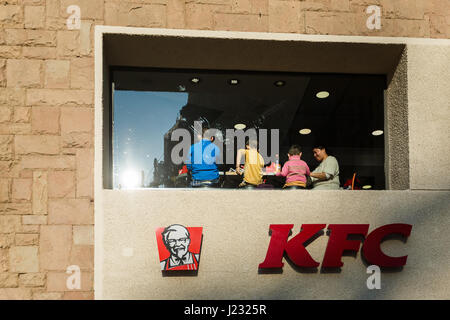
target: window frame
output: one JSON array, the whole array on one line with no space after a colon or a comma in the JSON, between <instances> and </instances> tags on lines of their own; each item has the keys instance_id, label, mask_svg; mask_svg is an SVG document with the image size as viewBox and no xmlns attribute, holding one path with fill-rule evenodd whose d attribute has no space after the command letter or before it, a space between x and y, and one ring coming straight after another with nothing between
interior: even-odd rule
<instances>
[{"instance_id":1,"label":"window frame","mask_svg":"<svg viewBox=\"0 0 450 320\"><path fill-rule=\"evenodd\" d=\"M112 129L112 96L111 67L115 64L114 60L126 59L127 53L120 53L108 49L106 41L119 42L125 38L140 35L147 45L153 41L160 41L161 37L170 41L172 45L182 38L194 39L201 42L205 41L206 47L208 40L225 40L236 46L240 41L246 41L250 44L255 41L269 44L273 41L286 44L288 49L293 43L301 49L310 53L324 50L330 53L332 62L330 68L326 69L331 73L342 71L343 66L337 63L344 53L350 54L349 60L357 61L356 65L349 68L356 68L361 73L373 69L384 70L388 80L388 88L385 92L384 102L385 106L384 134L385 142L385 190L402 190L409 189L409 155L407 106L407 53L405 44L394 39L377 43L375 37L371 37L370 41L365 37L355 40L362 37L328 36L324 39L318 36L311 36L292 34L204 31L160 29L150 29L120 27L96 26L96 124L103 129L96 131L96 144L101 143L101 151L96 148L96 162L101 169L96 169L96 183L100 183L104 189L112 189L112 149L111 145ZM377 50L384 53L384 58L378 60L371 60L369 56L366 62L360 57L370 49L374 50L371 54L378 56ZM134 67L149 67L141 64L146 62L131 59L130 64ZM324 66L319 66L317 61L309 60L314 62L309 68L317 67L317 73L323 70ZM177 65L158 65L162 68L180 68L180 61L177 60ZM193 69L192 62L188 59L185 65L186 69ZM266 71L265 68L253 69L249 66L249 71ZM306 69L298 72L310 73L311 69ZM299 68L304 68L307 63L303 62ZM352 73L352 69L347 71L342 73Z\"/></svg>"}]
</instances>

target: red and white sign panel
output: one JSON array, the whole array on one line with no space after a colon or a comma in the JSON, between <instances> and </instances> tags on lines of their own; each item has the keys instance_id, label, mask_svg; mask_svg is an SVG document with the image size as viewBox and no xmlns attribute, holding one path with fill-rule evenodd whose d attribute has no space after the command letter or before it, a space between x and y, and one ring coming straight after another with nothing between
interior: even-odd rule
<instances>
[{"instance_id":1,"label":"red and white sign panel","mask_svg":"<svg viewBox=\"0 0 450 320\"><path fill-rule=\"evenodd\" d=\"M156 236L160 261L162 271L169 271L188 270L193 271L198 270L200 255L202 235L202 227L188 227L178 224L173 224L167 227L156 228Z\"/></svg>"}]
</instances>

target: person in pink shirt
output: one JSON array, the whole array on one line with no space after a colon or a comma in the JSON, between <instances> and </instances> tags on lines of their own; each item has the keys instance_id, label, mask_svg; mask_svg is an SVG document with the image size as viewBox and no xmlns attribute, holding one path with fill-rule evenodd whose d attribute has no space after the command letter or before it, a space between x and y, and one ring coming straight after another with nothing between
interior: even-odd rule
<instances>
[{"instance_id":1,"label":"person in pink shirt","mask_svg":"<svg viewBox=\"0 0 450 320\"><path fill-rule=\"evenodd\" d=\"M291 187L295 187L306 188L307 178L310 174L310 170L307 164L301 158L302 153L300 145L292 145L289 150L288 155L289 159L284 165L281 171L276 173L277 176L282 176L286 177L286 182L283 188Z\"/></svg>"}]
</instances>

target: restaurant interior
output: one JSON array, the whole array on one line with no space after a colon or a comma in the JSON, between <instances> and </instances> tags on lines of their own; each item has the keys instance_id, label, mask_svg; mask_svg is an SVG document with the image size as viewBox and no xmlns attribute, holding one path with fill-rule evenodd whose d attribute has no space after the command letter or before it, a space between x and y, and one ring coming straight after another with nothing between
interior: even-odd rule
<instances>
[{"instance_id":1,"label":"restaurant interior","mask_svg":"<svg viewBox=\"0 0 450 320\"><path fill-rule=\"evenodd\" d=\"M183 128L194 134L194 121L199 121L203 124L221 131L224 135L216 139L215 143L225 146L231 142L226 137L225 129L256 130L267 129L270 138L270 130L279 129L279 163L281 167L288 159L287 153L291 145L296 144L302 147L302 158L312 171L319 164L313 157L312 147L318 144L327 146L327 152L338 160L340 185L343 189L385 190L385 174L384 91L386 87L386 77L382 75L348 74L316 74L256 71L168 69L113 67L112 72L112 134L113 182L114 188L185 188L189 186L189 175L181 164L175 164L171 159L171 149L179 142L171 140L171 134L175 129ZM221 175L219 186L223 188L235 188L243 178L233 173L234 163L217 164ZM263 170L265 183L275 189L283 187L283 177L276 177L271 170L273 162L265 156L266 166ZM235 157L237 149L228 150L224 146L224 160L227 152L233 152Z\"/></svg>"}]
</instances>

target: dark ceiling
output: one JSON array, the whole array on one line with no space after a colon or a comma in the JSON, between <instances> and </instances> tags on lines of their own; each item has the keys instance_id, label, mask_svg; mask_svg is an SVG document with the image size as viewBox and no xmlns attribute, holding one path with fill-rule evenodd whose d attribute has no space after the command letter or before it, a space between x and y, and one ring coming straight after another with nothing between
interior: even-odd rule
<instances>
[{"instance_id":1,"label":"dark ceiling","mask_svg":"<svg viewBox=\"0 0 450 320\"><path fill-rule=\"evenodd\" d=\"M188 103L180 112L189 124L201 117L208 119L210 125L220 129L233 128L236 123L245 123L248 128L255 127L271 129L276 128L281 129L282 144L291 144L295 142L310 146L318 140L335 147L383 148L384 143L383 139L373 139L371 132L377 129L383 129L383 91L385 87L385 75L346 75L240 72L177 70L120 69L114 72L115 89L119 90L185 92L189 93ZM331 94L325 99L317 99L316 93L325 90ZM298 131L303 128L311 128L312 134L303 137ZM229 85L229 79L239 79L239 85ZM200 78L199 84L194 84L189 80L194 77ZM285 85L278 87L273 84L281 79Z\"/></svg>"}]
</instances>

